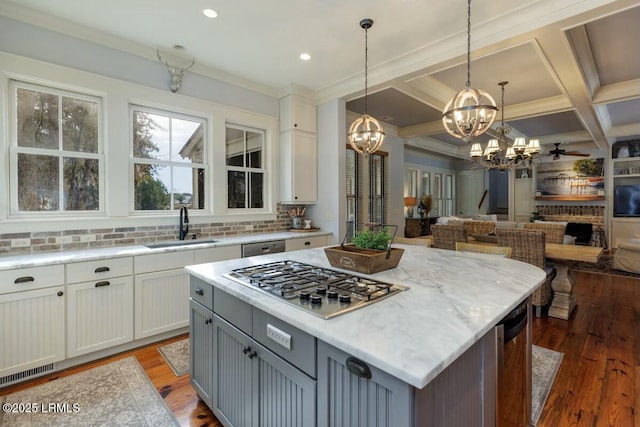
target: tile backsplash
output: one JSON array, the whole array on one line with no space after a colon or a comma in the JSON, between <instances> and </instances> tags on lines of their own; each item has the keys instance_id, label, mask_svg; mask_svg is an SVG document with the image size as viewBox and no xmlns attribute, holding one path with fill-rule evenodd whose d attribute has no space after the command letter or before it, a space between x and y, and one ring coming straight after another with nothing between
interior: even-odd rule
<instances>
[{"instance_id":1,"label":"tile backsplash","mask_svg":"<svg viewBox=\"0 0 640 427\"><path fill-rule=\"evenodd\" d=\"M17 232L0 234L0 255L19 255L66 250L99 248L124 245L149 244L178 239L178 224L169 226L153 226L77 229L47 232ZM189 223L189 233L187 238L191 239L194 233L198 239L243 235L285 231L291 228L291 219L287 213L290 206L279 206L276 220L262 221L226 222L208 223Z\"/></svg>"}]
</instances>

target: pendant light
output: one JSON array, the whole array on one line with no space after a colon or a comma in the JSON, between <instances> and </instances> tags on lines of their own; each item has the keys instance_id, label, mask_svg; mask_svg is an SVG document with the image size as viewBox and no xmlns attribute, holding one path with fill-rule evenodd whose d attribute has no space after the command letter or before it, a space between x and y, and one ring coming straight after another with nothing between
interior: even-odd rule
<instances>
[{"instance_id":1,"label":"pendant light","mask_svg":"<svg viewBox=\"0 0 640 427\"><path fill-rule=\"evenodd\" d=\"M443 112L442 119L443 124L447 132L453 136L463 140L469 142L486 131L494 121L497 113L497 108L494 100L486 91L471 88L470 66L471 38L470 40L471 20L471 0L468 0L467 51L467 77L466 88L456 94L446 105Z\"/></svg>"},{"instance_id":2,"label":"pendant light","mask_svg":"<svg viewBox=\"0 0 640 427\"><path fill-rule=\"evenodd\" d=\"M514 143L510 145L507 136L511 131L511 127L504 124L504 114L505 104L504 99L505 87L508 83L506 80L498 83L501 88L501 125L495 128L498 138L489 140L487 146L483 151L481 143L476 142L471 145L470 155L472 162L471 169L476 169L478 164L488 169L496 169L501 172L518 167L525 167L530 168L534 166L538 160L536 156L540 151L539 139L531 139L527 144L524 137L519 137L515 138Z\"/></svg>"},{"instance_id":3,"label":"pendant light","mask_svg":"<svg viewBox=\"0 0 640 427\"><path fill-rule=\"evenodd\" d=\"M351 146L358 153L366 156L378 150L381 146L385 135L381 126L377 120L367 114L367 110L368 106L367 102L368 66L368 30L373 24L373 20L368 18L360 20L360 27L365 30L365 95L364 99L365 103L364 115L354 121L351 126L348 133L348 139Z\"/></svg>"}]
</instances>

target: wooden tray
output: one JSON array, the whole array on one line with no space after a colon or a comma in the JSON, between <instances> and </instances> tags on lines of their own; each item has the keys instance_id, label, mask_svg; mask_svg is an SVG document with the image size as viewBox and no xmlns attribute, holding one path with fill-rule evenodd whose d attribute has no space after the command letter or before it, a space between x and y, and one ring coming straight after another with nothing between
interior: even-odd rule
<instances>
[{"instance_id":1,"label":"wooden tray","mask_svg":"<svg viewBox=\"0 0 640 427\"><path fill-rule=\"evenodd\" d=\"M397 267L405 249L395 248L391 248L390 256L387 260L387 251L357 248L352 245L339 246L325 248L325 253L330 263L333 267L360 272L367 274L371 274L393 268Z\"/></svg>"},{"instance_id":2,"label":"wooden tray","mask_svg":"<svg viewBox=\"0 0 640 427\"><path fill-rule=\"evenodd\" d=\"M294 229L293 228L289 229L290 232L305 233L318 231L321 229L319 228L300 229Z\"/></svg>"}]
</instances>

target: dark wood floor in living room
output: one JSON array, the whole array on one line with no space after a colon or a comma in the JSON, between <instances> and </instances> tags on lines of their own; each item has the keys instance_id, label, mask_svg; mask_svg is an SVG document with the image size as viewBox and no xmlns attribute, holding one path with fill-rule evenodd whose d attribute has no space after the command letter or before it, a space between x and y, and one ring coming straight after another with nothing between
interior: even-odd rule
<instances>
[{"instance_id":1,"label":"dark wood floor in living room","mask_svg":"<svg viewBox=\"0 0 640 427\"><path fill-rule=\"evenodd\" d=\"M640 381L640 279L577 272L575 289L578 305L569 321L552 318L534 319L533 328L534 344L563 352L564 357L538 424L539 427L578 426L640 426ZM158 347L186 337L180 336L102 360L0 390L0 395L7 394L124 357L134 354L182 426L220 427L220 423L206 406L198 399L187 375L176 377L158 351Z\"/></svg>"}]
</instances>

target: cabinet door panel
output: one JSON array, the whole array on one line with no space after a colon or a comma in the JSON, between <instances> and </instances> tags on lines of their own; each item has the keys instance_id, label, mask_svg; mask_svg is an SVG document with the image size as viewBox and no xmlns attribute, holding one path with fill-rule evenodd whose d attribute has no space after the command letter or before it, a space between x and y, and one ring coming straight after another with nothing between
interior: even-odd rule
<instances>
[{"instance_id":1,"label":"cabinet door panel","mask_svg":"<svg viewBox=\"0 0 640 427\"><path fill-rule=\"evenodd\" d=\"M318 342L318 426L330 425L336 427L366 427L374 425L381 427L392 427L411 426L413 421L412 414L412 394L411 387L398 379L371 366L371 379L360 378L349 371L346 366L347 354L323 342Z\"/></svg>"},{"instance_id":2,"label":"cabinet door panel","mask_svg":"<svg viewBox=\"0 0 640 427\"><path fill-rule=\"evenodd\" d=\"M253 361L243 351L248 348L252 350L250 338L217 316L214 316L214 364L212 396L214 400L212 409L218 418L223 418L225 423L236 426L252 426L257 418L257 407L254 403L253 394L253 374L252 369Z\"/></svg>"},{"instance_id":3,"label":"cabinet door panel","mask_svg":"<svg viewBox=\"0 0 640 427\"><path fill-rule=\"evenodd\" d=\"M189 322L189 274L180 269L136 275L135 280L135 338L138 339L188 326Z\"/></svg>"},{"instance_id":4,"label":"cabinet door panel","mask_svg":"<svg viewBox=\"0 0 640 427\"><path fill-rule=\"evenodd\" d=\"M211 408L213 400L212 395L212 373L214 366L212 358L213 350L213 313L195 301L190 301L191 312L190 331L190 381L200 397Z\"/></svg>"},{"instance_id":5,"label":"cabinet door panel","mask_svg":"<svg viewBox=\"0 0 640 427\"><path fill-rule=\"evenodd\" d=\"M257 377L259 417L258 426L263 427L308 427L316 425L316 381L255 342L258 355Z\"/></svg>"},{"instance_id":6,"label":"cabinet door panel","mask_svg":"<svg viewBox=\"0 0 640 427\"><path fill-rule=\"evenodd\" d=\"M76 284L68 286L67 328L67 352L69 358L128 342L133 340L133 280L130 276L101 282L91 282Z\"/></svg>"},{"instance_id":7,"label":"cabinet door panel","mask_svg":"<svg viewBox=\"0 0 640 427\"><path fill-rule=\"evenodd\" d=\"M4 295L0 295L0 377L2 377L63 360L65 356L65 307L64 286L50 288Z\"/></svg>"}]
</instances>

